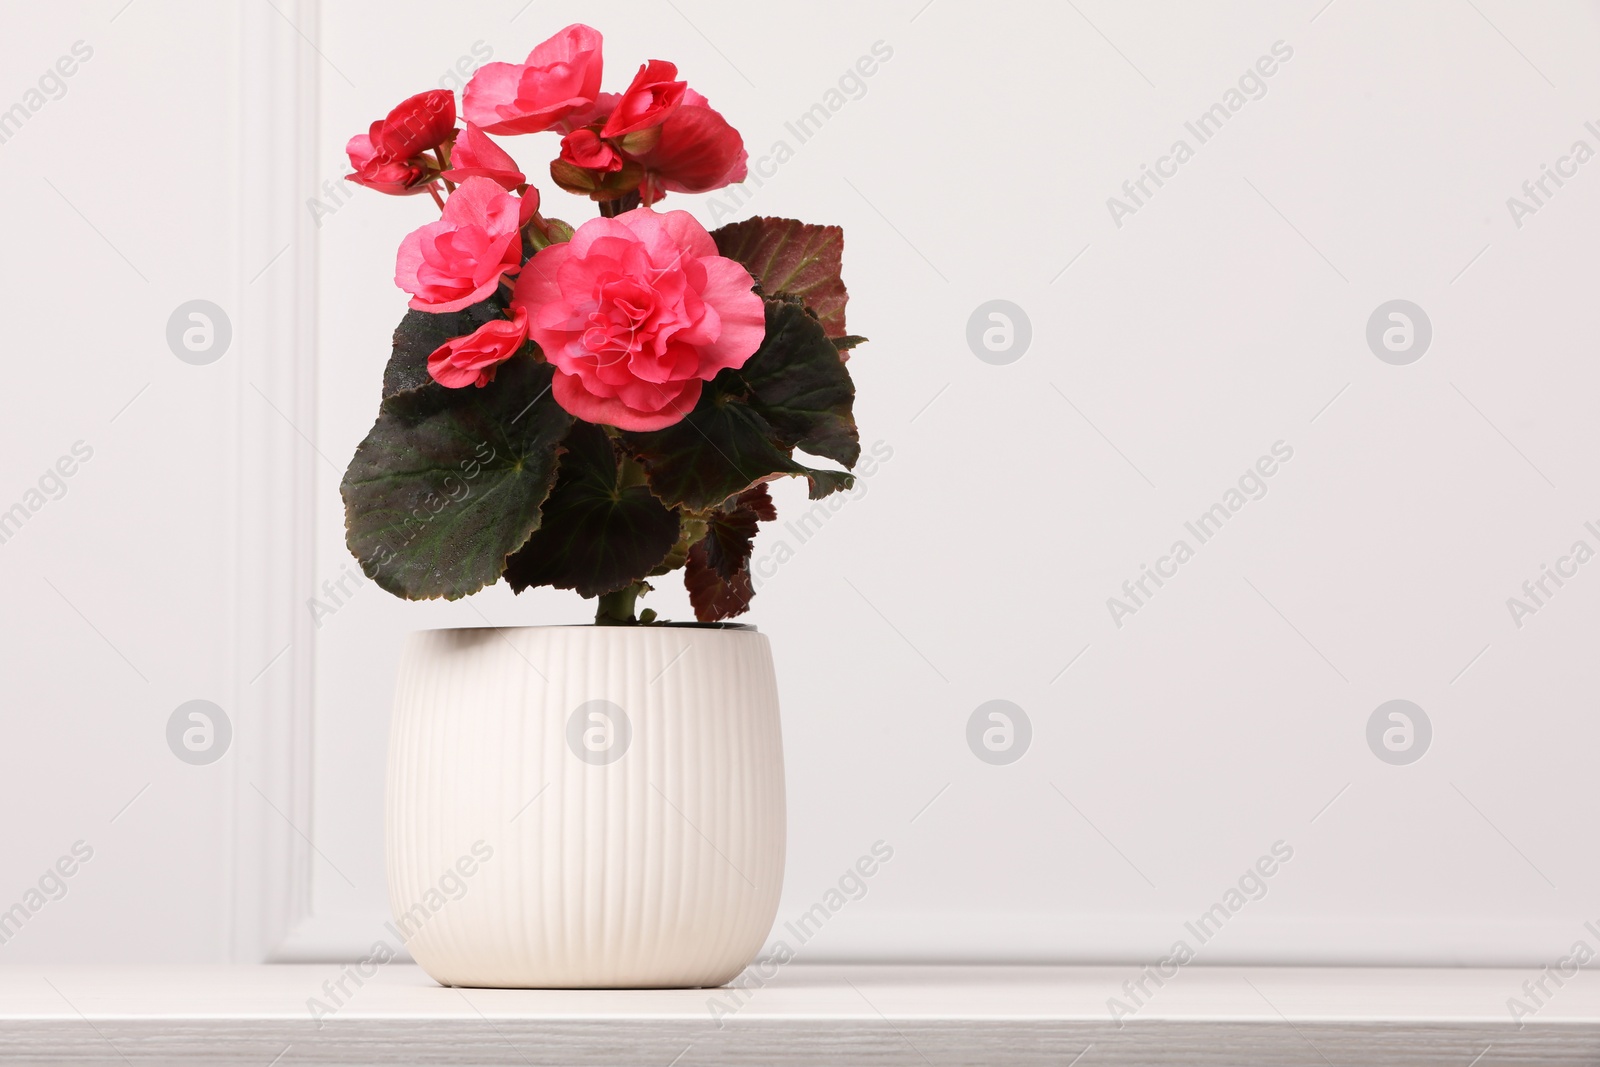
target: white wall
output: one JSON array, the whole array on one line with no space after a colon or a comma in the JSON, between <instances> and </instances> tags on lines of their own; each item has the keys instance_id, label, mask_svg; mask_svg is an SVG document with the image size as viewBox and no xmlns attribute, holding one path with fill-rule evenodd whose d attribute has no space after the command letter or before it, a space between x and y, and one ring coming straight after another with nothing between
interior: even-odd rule
<instances>
[{"instance_id":1,"label":"white wall","mask_svg":"<svg viewBox=\"0 0 1600 1067\"><path fill-rule=\"evenodd\" d=\"M342 142L404 96L433 86L480 42L510 60L570 20L604 30L612 85L648 57L670 58L743 132L756 158L781 138L797 151L735 214L770 213L845 225L853 329L875 339L852 360L863 436L894 455L813 538L768 528L756 556L791 546L750 616L773 639L785 704L791 814L789 869L777 936L879 838L896 856L803 950L806 957L1154 959L1279 840L1294 854L1208 946L1202 960L1526 962L1560 956L1593 914L1600 865L1578 835L1595 821L1592 638L1600 584L1587 565L1518 628L1505 602L1600 520L1590 325L1600 164L1586 165L1518 227L1505 202L1580 139L1599 150L1593 5L1488 2L1151 4L816 3L792 10L683 0L536 5L328 4L309 25L321 117L295 210L342 172ZM69 489L0 549L7 594L5 799L13 812L0 861L0 901L9 902L77 838L97 854L0 958L213 959L234 943L228 804L262 804L241 776L244 747L208 768L174 760L161 733L178 702L244 690L263 664L238 662L231 554L233 410L253 402L250 335L209 368L180 364L161 336L172 307L201 295L228 307L236 257L236 24L227 9L138 0L131 8L9 16L5 70L33 72L83 37L96 56L0 153L14 234L4 271L22 315L2 469L13 499L78 438L97 449ZM568 594L490 591L462 604L409 605L367 585L314 633L311 890L281 956L328 956L365 944L384 914L380 780L398 636L417 626L583 622L589 607ZM315 567L297 601L346 569L336 480L373 416L389 334L405 303L390 281L393 247L429 207L355 191L315 228L317 259L313 484ZM1426 309L1432 347L1407 367L1380 362L1363 336L1374 308L1400 297ZM1434 733L1425 758L1392 767L1367 748L1368 716L1395 697L1425 708ZM1034 736L1021 761L993 767L967 748L968 716L994 698L1025 708ZM980 362L964 337L973 310L996 298L1026 309L1033 344L1014 364ZM1209 544L1184 529L1281 440L1294 454ZM785 129L880 40L894 56L804 145ZM1207 144L1184 129L1281 40L1293 53ZM1119 628L1105 602L1182 537L1197 552ZM1106 202L1181 137L1195 156L1118 227ZM535 176L556 148L544 135L509 142ZM150 279L146 283L42 182L47 177ZM552 212L578 222L588 209L541 182ZM711 224L720 198L673 197ZM687 598L670 590L654 606L682 617ZM146 781L152 786L114 825L105 821ZM790 518L808 506L791 487L778 504Z\"/></svg>"},{"instance_id":2,"label":"white wall","mask_svg":"<svg viewBox=\"0 0 1600 1067\"><path fill-rule=\"evenodd\" d=\"M81 441L92 457L0 547L4 747L0 752L0 809L5 812L0 859L0 907L10 907L78 840L94 855L0 952L0 960L215 958L227 949L229 769L181 765L163 739L167 718L180 703L198 698L227 703L237 675L260 667L233 662L230 635L235 407L249 358L243 337L220 362L194 367L176 359L165 341L167 318L179 304L198 298L234 307L236 26L230 6L140 2L122 11L110 1L83 5L10 5L0 35L0 108L24 105L0 150L6 240L0 268L8 324L0 478L0 507L28 501L42 474ZM81 61L68 79L39 81L77 46Z\"/></svg>"}]
</instances>

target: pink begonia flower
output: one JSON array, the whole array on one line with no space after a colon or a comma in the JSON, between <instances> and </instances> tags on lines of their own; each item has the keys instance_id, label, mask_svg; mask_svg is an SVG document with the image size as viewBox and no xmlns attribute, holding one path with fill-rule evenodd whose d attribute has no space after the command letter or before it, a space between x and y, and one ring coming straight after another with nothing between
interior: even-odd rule
<instances>
[{"instance_id":1,"label":"pink begonia flower","mask_svg":"<svg viewBox=\"0 0 1600 1067\"><path fill-rule=\"evenodd\" d=\"M659 199L662 192L703 193L744 181L747 174L747 154L741 135L708 102L704 96L690 89L683 100L662 125L659 140L651 150L636 157L645 169L644 196L647 204Z\"/></svg>"},{"instance_id":2,"label":"pink begonia flower","mask_svg":"<svg viewBox=\"0 0 1600 1067\"><path fill-rule=\"evenodd\" d=\"M460 185L447 199L441 219L415 230L402 241L397 255L395 284L412 295L411 309L439 313L459 310L492 295L502 275L519 270L521 250L520 215L526 205L488 178L472 177Z\"/></svg>"},{"instance_id":3,"label":"pink begonia flower","mask_svg":"<svg viewBox=\"0 0 1600 1067\"><path fill-rule=\"evenodd\" d=\"M587 25L573 23L533 49L525 63L488 63L475 73L462 95L465 118L491 134L537 133L554 127L570 114L592 106L598 94L602 73L602 34Z\"/></svg>"},{"instance_id":4,"label":"pink begonia flower","mask_svg":"<svg viewBox=\"0 0 1600 1067\"><path fill-rule=\"evenodd\" d=\"M514 318L491 320L468 335L451 339L430 355L427 364L428 373L438 383L448 388L457 389L473 385L481 388L492 382L499 364L511 358L521 349L527 338L527 314L521 307L514 309Z\"/></svg>"},{"instance_id":5,"label":"pink begonia flower","mask_svg":"<svg viewBox=\"0 0 1600 1067\"><path fill-rule=\"evenodd\" d=\"M709 233L687 212L639 208L612 218L595 218L582 225L570 241L549 246L535 255L519 279L511 303L528 309L528 332L555 369L551 395L565 410L586 421L637 431L659 430L683 419L699 399L703 384L725 368L740 368L760 346L765 334L764 306L745 267L719 255Z\"/></svg>"},{"instance_id":6,"label":"pink begonia flower","mask_svg":"<svg viewBox=\"0 0 1600 1067\"><path fill-rule=\"evenodd\" d=\"M609 115L600 135L610 139L661 125L684 99L687 83L677 80L677 67L668 61L651 60L640 69Z\"/></svg>"},{"instance_id":7,"label":"pink begonia flower","mask_svg":"<svg viewBox=\"0 0 1600 1067\"><path fill-rule=\"evenodd\" d=\"M346 151L354 172L347 176L348 180L390 195L408 195L426 192L429 168L417 158L446 141L453 131L456 115L454 95L446 90L433 90L410 97L397 106L383 119L372 123L367 133L355 135L347 142Z\"/></svg>"},{"instance_id":8,"label":"pink begonia flower","mask_svg":"<svg viewBox=\"0 0 1600 1067\"><path fill-rule=\"evenodd\" d=\"M623 156L591 129L583 128L574 131L564 137L561 143L560 159L577 167L603 173L621 170L625 162Z\"/></svg>"},{"instance_id":9,"label":"pink begonia flower","mask_svg":"<svg viewBox=\"0 0 1600 1067\"><path fill-rule=\"evenodd\" d=\"M491 179L508 191L513 191L526 182L526 178L510 155L492 141L482 129L468 120L462 133L457 136L449 156L451 169L443 172L442 177L458 183L470 177L483 177Z\"/></svg>"}]
</instances>

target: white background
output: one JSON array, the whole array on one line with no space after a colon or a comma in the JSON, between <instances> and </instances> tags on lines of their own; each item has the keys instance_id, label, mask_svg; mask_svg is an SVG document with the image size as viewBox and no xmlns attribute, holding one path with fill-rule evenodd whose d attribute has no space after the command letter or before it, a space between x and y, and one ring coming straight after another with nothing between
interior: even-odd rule
<instances>
[{"instance_id":1,"label":"white background","mask_svg":"<svg viewBox=\"0 0 1600 1067\"><path fill-rule=\"evenodd\" d=\"M315 754L280 791L254 784L250 729L218 764L191 768L166 750L166 717L184 700L246 701L284 665L239 655L254 541L238 525L244 501L313 501L314 572L283 594L300 604L347 569L336 481L374 416L388 339L406 299L391 283L393 248L432 208L351 188L284 260L240 243L254 216L238 71L263 17L292 37L320 93L300 180L270 193L302 215L343 174L342 143L405 96L434 86L480 42L512 62L570 20L605 32L609 89L647 58L667 58L742 131L755 158L783 138L796 153L737 210L722 196L670 198L708 223L761 213L844 225L852 330L874 339L852 359L863 439L894 455L810 541L769 527L756 556L787 540L795 553L762 588L750 619L772 638L783 695L791 817L782 921L795 918L880 838L895 857L802 951L802 958L1153 960L1280 839L1295 855L1199 955L1205 961L1542 963L1563 954L1600 910L1594 849L1596 562L1517 628L1505 602L1600 520L1592 312L1600 162L1591 162L1518 228L1505 202L1597 125L1594 4L1460 0L1205 4L815 3L785 7L685 0L284 5L110 2L8 10L0 40L0 110L81 39L95 55L0 151L8 239L0 274L11 317L0 506L10 506L78 439L96 454L0 551L5 743L0 749L0 909L81 838L96 856L0 953L0 961L331 957L368 945L384 916L381 782L398 637L413 627L583 622L593 607L566 593L492 590L459 604L403 604L368 584L311 634L307 699ZM237 316L231 352L207 368L181 364L165 346L166 317L190 298L240 309L302 252L315 267L312 406L275 393L264 324ZM240 936L240 855L269 802L316 846L295 930L260 947ZM1105 602L1156 558L1278 440L1295 454L1211 542L1119 629ZM1277 41L1294 55L1143 207L1116 226L1106 201L1160 156ZM282 407L278 445L315 441L311 480L287 489L241 481L254 442L237 429ZM1411 766L1387 766L1366 745L1368 715L1394 697L1416 701L1434 725L1430 750ZM981 763L966 746L967 717L990 699L1014 700L1032 720L1031 748L1009 767ZM966 344L967 318L989 299L1014 301L1032 319L1032 347L1006 367L980 362ZM1374 308L1401 297L1427 310L1433 346L1409 367L1380 362L1363 336ZM787 128L880 41L894 54L803 146ZM593 213L543 177L555 137L505 139L558 215L576 223ZM681 588L650 598L668 616L688 614ZM796 515L804 494L785 486L779 512Z\"/></svg>"}]
</instances>

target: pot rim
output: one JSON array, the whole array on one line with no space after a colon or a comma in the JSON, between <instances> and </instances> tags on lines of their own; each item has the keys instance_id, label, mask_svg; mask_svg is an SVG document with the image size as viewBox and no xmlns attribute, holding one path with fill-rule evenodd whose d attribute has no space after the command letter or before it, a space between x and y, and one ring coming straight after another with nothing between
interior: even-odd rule
<instances>
[{"instance_id":1,"label":"pot rim","mask_svg":"<svg viewBox=\"0 0 1600 1067\"><path fill-rule=\"evenodd\" d=\"M759 633L756 624L725 622L691 622L659 621L650 623L601 625L593 622L580 624L548 624L501 626L490 625L430 627L409 631L415 633L466 632L485 630L575 630L616 632L645 631L660 628Z\"/></svg>"}]
</instances>

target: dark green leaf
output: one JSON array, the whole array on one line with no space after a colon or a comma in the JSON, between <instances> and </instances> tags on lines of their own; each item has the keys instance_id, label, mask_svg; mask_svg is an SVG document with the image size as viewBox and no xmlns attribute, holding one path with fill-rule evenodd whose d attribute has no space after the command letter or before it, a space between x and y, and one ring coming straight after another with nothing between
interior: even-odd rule
<instances>
[{"instance_id":1,"label":"dark green leaf","mask_svg":"<svg viewBox=\"0 0 1600 1067\"><path fill-rule=\"evenodd\" d=\"M609 436L596 425L578 421L567 436L555 486L544 506L542 525L507 562L505 576L515 592L541 585L573 590L590 598L619 590L649 574L667 555L679 539L679 514L664 507L643 483L623 488L619 483L618 459Z\"/></svg>"},{"instance_id":2,"label":"dark green leaf","mask_svg":"<svg viewBox=\"0 0 1600 1067\"><path fill-rule=\"evenodd\" d=\"M799 297L815 311L829 336L845 334L845 308L848 295L841 277L843 230L836 226L818 226L782 218L754 218L720 228L712 233L721 254L744 265L767 294L788 293Z\"/></svg>"},{"instance_id":3,"label":"dark green leaf","mask_svg":"<svg viewBox=\"0 0 1600 1067\"><path fill-rule=\"evenodd\" d=\"M835 492L852 488L856 477L851 473L826 470L807 469L809 485L808 497L812 500L821 499Z\"/></svg>"},{"instance_id":4,"label":"dark green leaf","mask_svg":"<svg viewBox=\"0 0 1600 1067\"><path fill-rule=\"evenodd\" d=\"M387 398L401 392L429 385L432 381L427 371L427 360L432 353L452 338L468 335L490 320L506 317L503 309L491 298L457 312L437 313L408 310L393 335L392 353L384 373L383 396Z\"/></svg>"},{"instance_id":5,"label":"dark green leaf","mask_svg":"<svg viewBox=\"0 0 1600 1067\"><path fill-rule=\"evenodd\" d=\"M804 305L793 299L766 300L766 333L761 346L739 372L750 388L752 405L779 434L782 448L796 448L853 467L861 450L853 414L854 385L838 349Z\"/></svg>"},{"instance_id":6,"label":"dark green leaf","mask_svg":"<svg viewBox=\"0 0 1600 1067\"><path fill-rule=\"evenodd\" d=\"M540 510L556 478L558 445L574 421L549 395L551 368L521 355L501 365L495 381L485 388L447 389L433 382L384 399L376 424L358 448L340 487L346 507L347 544L369 577L386 590L409 599L460 598L495 582L503 571L507 557L525 543L540 523Z\"/></svg>"},{"instance_id":7,"label":"dark green leaf","mask_svg":"<svg viewBox=\"0 0 1600 1067\"><path fill-rule=\"evenodd\" d=\"M724 371L705 388L695 409L679 423L659 431L622 435L629 449L635 453L648 474L651 489L668 506L704 511L776 474L799 474L811 478L813 498L850 485L850 474L810 469L792 460L773 428L756 410L728 391L743 386L735 371Z\"/></svg>"}]
</instances>

